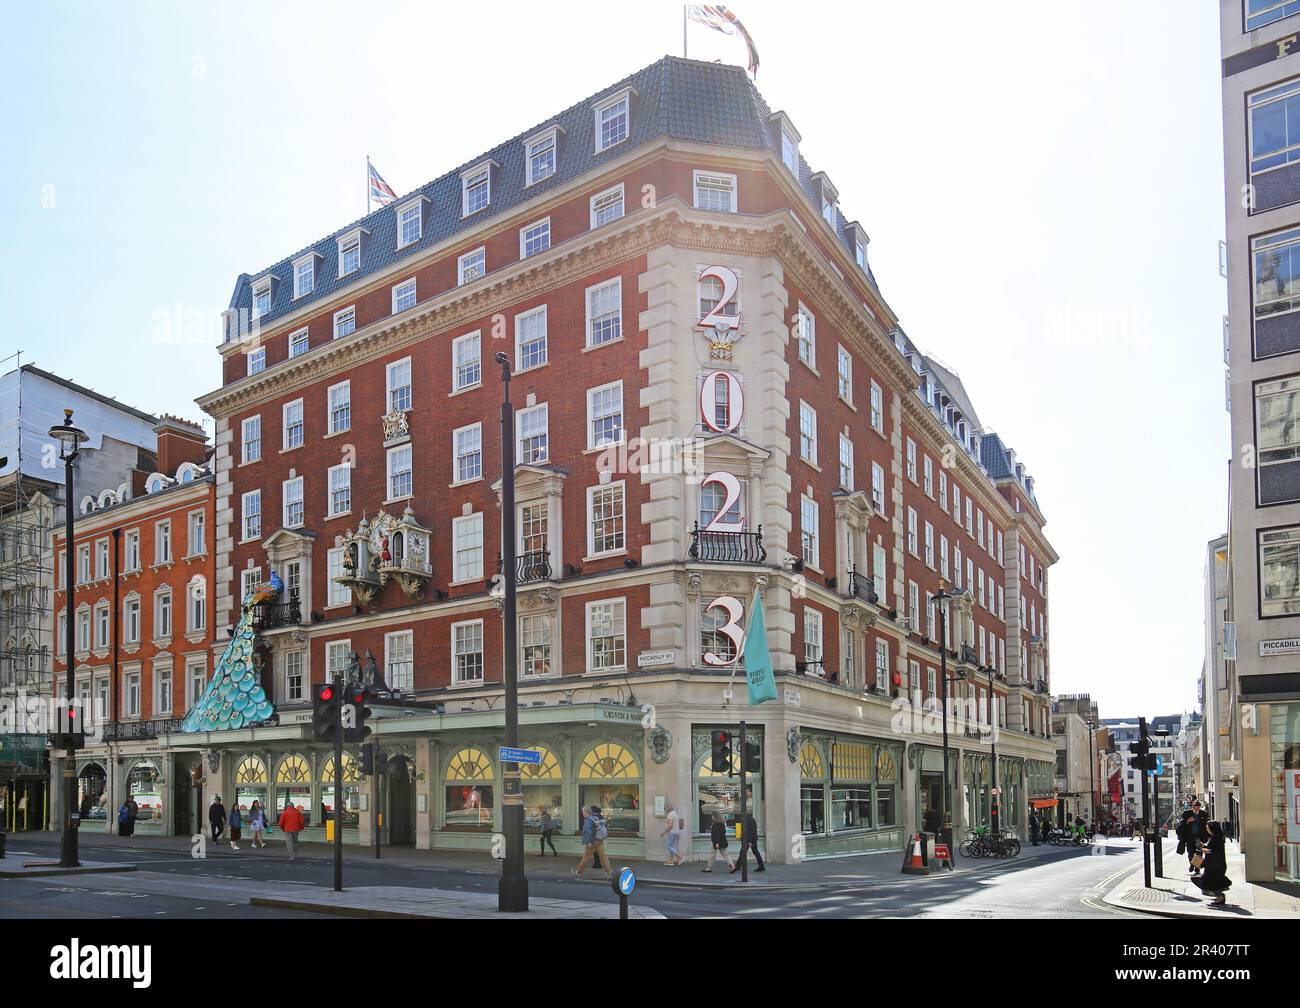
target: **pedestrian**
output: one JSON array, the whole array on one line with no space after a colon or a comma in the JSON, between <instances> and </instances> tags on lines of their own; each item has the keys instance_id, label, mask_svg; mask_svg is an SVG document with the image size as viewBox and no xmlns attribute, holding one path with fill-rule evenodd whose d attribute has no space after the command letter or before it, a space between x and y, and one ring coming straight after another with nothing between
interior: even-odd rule
<instances>
[{"instance_id":1,"label":"pedestrian","mask_svg":"<svg viewBox=\"0 0 1300 1008\"><path fill-rule=\"evenodd\" d=\"M231 850L239 850L238 842L241 838L242 817L238 802L237 797L232 804L228 820Z\"/></svg>"},{"instance_id":2,"label":"pedestrian","mask_svg":"<svg viewBox=\"0 0 1300 1008\"><path fill-rule=\"evenodd\" d=\"M296 860L296 852L298 835L304 827L304 821L301 811L290 801L286 805L279 817L279 827L285 833L286 847L290 861Z\"/></svg>"},{"instance_id":3,"label":"pedestrian","mask_svg":"<svg viewBox=\"0 0 1300 1008\"><path fill-rule=\"evenodd\" d=\"M1040 846L1039 839L1040 831L1038 818L1030 815L1029 820L1029 826L1031 842L1032 846Z\"/></svg>"},{"instance_id":4,"label":"pedestrian","mask_svg":"<svg viewBox=\"0 0 1300 1008\"><path fill-rule=\"evenodd\" d=\"M127 803L129 820L128 829L128 836L134 836L137 822L139 815L139 807L135 800L132 796L128 796Z\"/></svg>"},{"instance_id":5,"label":"pedestrian","mask_svg":"<svg viewBox=\"0 0 1300 1008\"><path fill-rule=\"evenodd\" d=\"M1189 860L1189 872L1194 877L1200 874L1202 869L1196 867L1193 860L1199 850L1199 845L1208 838L1208 815L1203 811L1199 800L1193 800L1190 810L1185 815L1186 822L1185 829L1186 853Z\"/></svg>"},{"instance_id":6,"label":"pedestrian","mask_svg":"<svg viewBox=\"0 0 1300 1008\"><path fill-rule=\"evenodd\" d=\"M128 802L124 800L119 808L117 818L119 837L129 837L131 834L130 811Z\"/></svg>"},{"instance_id":7,"label":"pedestrian","mask_svg":"<svg viewBox=\"0 0 1300 1008\"><path fill-rule=\"evenodd\" d=\"M213 843L219 843L221 839L227 819L227 815L220 795L216 795L208 811L212 839Z\"/></svg>"},{"instance_id":8,"label":"pedestrian","mask_svg":"<svg viewBox=\"0 0 1300 1008\"><path fill-rule=\"evenodd\" d=\"M555 848L553 842L554 823L548 808L542 806L539 821L540 832L539 853L542 857L546 856L546 846L549 845L554 856L558 857L558 853Z\"/></svg>"},{"instance_id":9,"label":"pedestrian","mask_svg":"<svg viewBox=\"0 0 1300 1008\"><path fill-rule=\"evenodd\" d=\"M712 866L715 860L721 859L727 863L729 871L735 871L735 863L727 850L728 846L727 828L723 816L719 813L714 813L712 818L711 833L711 848L707 865L702 871L707 872L712 872Z\"/></svg>"},{"instance_id":10,"label":"pedestrian","mask_svg":"<svg viewBox=\"0 0 1300 1008\"><path fill-rule=\"evenodd\" d=\"M266 825L266 816L258 800L254 800L249 812L249 822L252 833L251 848L265 848L264 832Z\"/></svg>"},{"instance_id":11,"label":"pedestrian","mask_svg":"<svg viewBox=\"0 0 1300 1008\"><path fill-rule=\"evenodd\" d=\"M743 834L741 851L739 856L741 860L747 856L747 852L752 850L757 864L756 872L765 872L765 866L758 847L757 837L758 833L757 824L752 812L747 811ZM730 869L734 872L735 868Z\"/></svg>"},{"instance_id":12,"label":"pedestrian","mask_svg":"<svg viewBox=\"0 0 1300 1008\"><path fill-rule=\"evenodd\" d=\"M685 860L679 852L679 845L683 824L682 817L676 812L674 804L668 803L666 807L666 826L660 837L665 839L667 859L664 864L668 866L680 866Z\"/></svg>"},{"instance_id":13,"label":"pedestrian","mask_svg":"<svg viewBox=\"0 0 1300 1008\"><path fill-rule=\"evenodd\" d=\"M1190 879L1205 895L1214 897L1211 901L1211 905L1222 905L1226 903L1225 892L1232 884L1227 875L1225 840L1220 824L1216 821L1209 821L1206 825L1206 836L1197 855L1201 861L1199 876Z\"/></svg>"},{"instance_id":14,"label":"pedestrian","mask_svg":"<svg viewBox=\"0 0 1300 1008\"><path fill-rule=\"evenodd\" d=\"M584 850L579 865L572 873L575 877L582 877L587 865L598 859L607 879L612 877L612 871L605 850L605 841L608 837L608 828L600 806L592 804L582 824L582 839Z\"/></svg>"}]
</instances>

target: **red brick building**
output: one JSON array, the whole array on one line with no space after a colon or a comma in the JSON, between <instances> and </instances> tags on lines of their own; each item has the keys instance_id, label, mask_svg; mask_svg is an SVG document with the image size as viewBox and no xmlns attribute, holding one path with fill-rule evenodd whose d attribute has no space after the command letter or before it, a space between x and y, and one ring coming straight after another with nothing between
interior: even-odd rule
<instances>
[{"instance_id":1,"label":"red brick building","mask_svg":"<svg viewBox=\"0 0 1300 1008\"><path fill-rule=\"evenodd\" d=\"M210 467L210 447L200 425L165 415L156 427L158 472L137 475L134 486L83 501L74 525L74 692L86 705L87 746L77 754L82 828L116 829L116 809L130 795L140 808L137 832L167 834L192 832L194 755L163 752L158 740L171 731L202 692L210 674L214 627L214 561L215 479ZM53 534L57 563L54 605L58 627L54 665L54 695L63 696L66 689L66 541L61 527Z\"/></svg>"},{"instance_id":2,"label":"red brick building","mask_svg":"<svg viewBox=\"0 0 1300 1008\"><path fill-rule=\"evenodd\" d=\"M546 806L571 836L581 807L598 802L613 816L614 850L655 851L665 802L677 802L700 829L712 811L734 812L735 786L703 759L710 728L748 719L764 750L757 799L774 860L895 848L942 792L937 738L923 717L942 687L935 592L953 588L946 659L950 694L971 701L954 727L949 807L958 823L988 820L993 776L982 710L996 723L1003 823L1022 824L1029 797L1052 793L1045 570L1055 561L1030 479L998 436L983 429L959 379L906 337L869 269L865 229L845 216L831 179L807 166L790 116L771 112L741 69L668 57L267 269L238 278L222 349L223 385L199 402L216 420L216 624L233 626L243 597L275 569L286 586L278 607L259 616L264 685L279 710L278 724L190 741L224 754L213 787L281 805L294 794L323 815L334 807L325 754L309 743L309 684L354 665L422 704L379 720L379 740L409 771L385 782L389 839L426 846L480 846L495 827L502 688L501 618L493 588L500 548L500 350L512 361L516 427L522 737L545 758L524 789L529 818ZM780 698L752 709L725 691L756 590L762 591ZM344 825L368 840L374 785L359 778L344 799Z\"/></svg>"}]
</instances>

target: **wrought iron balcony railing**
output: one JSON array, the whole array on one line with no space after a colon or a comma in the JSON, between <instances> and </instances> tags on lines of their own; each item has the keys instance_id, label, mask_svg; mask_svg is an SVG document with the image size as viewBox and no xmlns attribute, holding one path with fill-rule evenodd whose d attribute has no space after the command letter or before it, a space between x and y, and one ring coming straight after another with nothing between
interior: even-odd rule
<instances>
[{"instance_id":1,"label":"wrought iron balcony railing","mask_svg":"<svg viewBox=\"0 0 1300 1008\"><path fill-rule=\"evenodd\" d=\"M875 589L873 577L863 575L851 569L848 575L848 596L873 604L878 603L878 596Z\"/></svg>"},{"instance_id":2,"label":"wrought iron balcony railing","mask_svg":"<svg viewBox=\"0 0 1300 1008\"><path fill-rule=\"evenodd\" d=\"M550 579L552 574L548 550L535 550L517 554L515 564L515 575L517 584ZM498 555L498 573L504 573L504 560Z\"/></svg>"},{"instance_id":3,"label":"wrought iron balcony railing","mask_svg":"<svg viewBox=\"0 0 1300 1008\"><path fill-rule=\"evenodd\" d=\"M689 558L697 561L719 563L741 563L760 564L765 562L767 554L762 542L762 525L754 532L734 532L701 530L697 522L691 532L692 541L688 551Z\"/></svg>"},{"instance_id":4,"label":"wrought iron balcony railing","mask_svg":"<svg viewBox=\"0 0 1300 1008\"><path fill-rule=\"evenodd\" d=\"M129 721L109 723L103 726L103 739L110 742L151 739L178 732L184 718L161 718L142 721Z\"/></svg>"},{"instance_id":5,"label":"wrought iron balcony railing","mask_svg":"<svg viewBox=\"0 0 1300 1008\"><path fill-rule=\"evenodd\" d=\"M295 599L280 603L265 603L257 606L254 615L254 629L259 631L275 629L280 627L301 625L301 608L299 600Z\"/></svg>"}]
</instances>

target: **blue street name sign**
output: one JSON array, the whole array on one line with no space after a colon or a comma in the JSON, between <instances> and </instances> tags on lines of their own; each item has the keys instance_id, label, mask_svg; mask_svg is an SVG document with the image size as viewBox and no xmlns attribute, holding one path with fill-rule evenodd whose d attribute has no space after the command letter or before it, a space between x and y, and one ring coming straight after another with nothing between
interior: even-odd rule
<instances>
[{"instance_id":1,"label":"blue street name sign","mask_svg":"<svg viewBox=\"0 0 1300 1008\"><path fill-rule=\"evenodd\" d=\"M499 761L521 764L540 765L541 761L541 755L540 751L515 748L499 747Z\"/></svg>"}]
</instances>

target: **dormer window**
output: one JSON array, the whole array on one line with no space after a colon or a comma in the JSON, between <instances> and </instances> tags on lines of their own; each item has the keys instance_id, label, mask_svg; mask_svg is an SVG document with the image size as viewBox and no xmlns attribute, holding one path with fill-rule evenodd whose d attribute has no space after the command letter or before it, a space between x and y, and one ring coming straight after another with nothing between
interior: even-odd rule
<instances>
[{"instance_id":1,"label":"dormer window","mask_svg":"<svg viewBox=\"0 0 1300 1008\"><path fill-rule=\"evenodd\" d=\"M462 216L467 217L489 206L491 199L491 170L493 163L489 161L467 170L462 175Z\"/></svg>"},{"instance_id":2,"label":"dormer window","mask_svg":"<svg viewBox=\"0 0 1300 1008\"><path fill-rule=\"evenodd\" d=\"M315 279L317 254L313 252L294 261L294 292L293 297L297 299L312 293L315 287Z\"/></svg>"},{"instance_id":3,"label":"dormer window","mask_svg":"<svg viewBox=\"0 0 1300 1008\"><path fill-rule=\"evenodd\" d=\"M273 277L266 277L256 282L253 287L252 313L254 318L260 318L268 314L271 309Z\"/></svg>"},{"instance_id":4,"label":"dormer window","mask_svg":"<svg viewBox=\"0 0 1300 1008\"><path fill-rule=\"evenodd\" d=\"M867 247L870 241L864 229L857 221L846 225L847 238L853 251L854 259L859 268L865 273L868 269Z\"/></svg>"},{"instance_id":5,"label":"dormer window","mask_svg":"<svg viewBox=\"0 0 1300 1008\"><path fill-rule=\"evenodd\" d=\"M799 144L801 140L801 135L784 112L776 112L771 117L770 121L779 140L781 158L782 162L797 180L800 175Z\"/></svg>"},{"instance_id":6,"label":"dormer window","mask_svg":"<svg viewBox=\"0 0 1300 1008\"><path fill-rule=\"evenodd\" d=\"M396 211L398 236L397 248L401 249L420 240L422 236L422 226L424 205L426 201L425 197L421 196L398 207Z\"/></svg>"},{"instance_id":7,"label":"dormer window","mask_svg":"<svg viewBox=\"0 0 1300 1008\"><path fill-rule=\"evenodd\" d=\"M616 145L628 137L630 122L630 98L633 91L629 87L594 106L596 151L598 153Z\"/></svg>"},{"instance_id":8,"label":"dormer window","mask_svg":"<svg viewBox=\"0 0 1300 1008\"><path fill-rule=\"evenodd\" d=\"M360 269L362 235L366 233L364 228L357 228L337 239L338 252L338 277L343 277L355 272Z\"/></svg>"},{"instance_id":9,"label":"dormer window","mask_svg":"<svg viewBox=\"0 0 1300 1008\"><path fill-rule=\"evenodd\" d=\"M531 186L555 174L557 161L557 143L558 127L553 127L525 142L526 164L526 185Z\"/></svg>"},{"instance_id":10,"label":"dormer window","mask_svg":"<svg viewBox=\"0 0 1300 1008\"><path fill-rule=\"evenodd\" d=\"M832 228L837 227L837 215L835 202L823 197L822 206L822 216Z\"/></svg>"}]
</instances>

